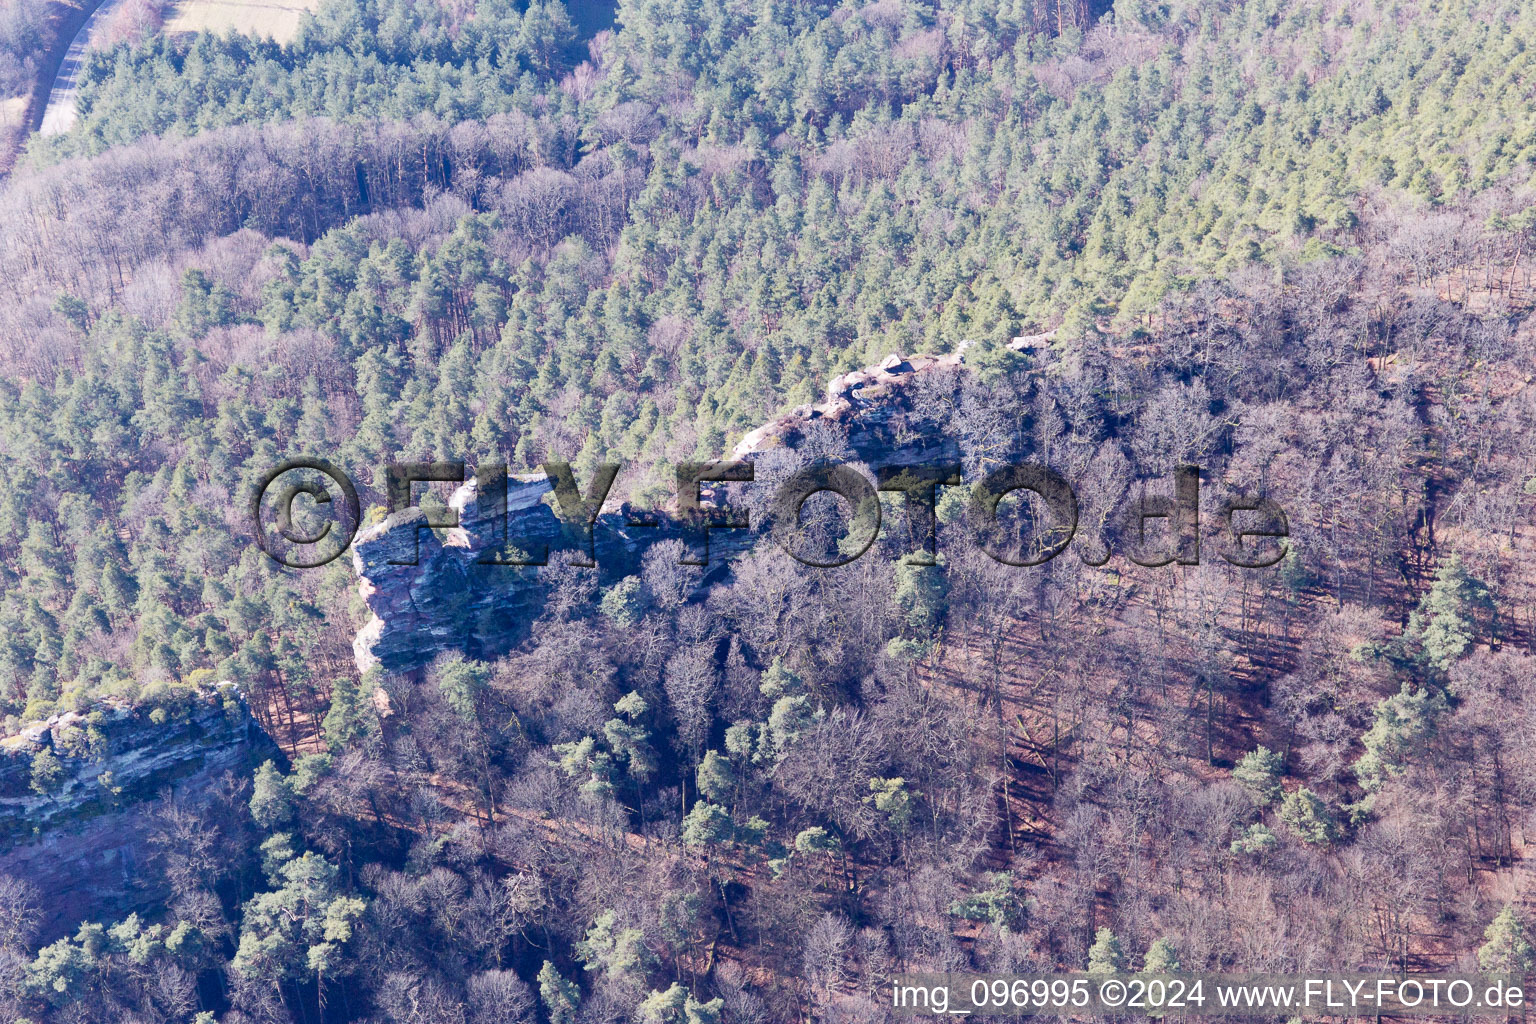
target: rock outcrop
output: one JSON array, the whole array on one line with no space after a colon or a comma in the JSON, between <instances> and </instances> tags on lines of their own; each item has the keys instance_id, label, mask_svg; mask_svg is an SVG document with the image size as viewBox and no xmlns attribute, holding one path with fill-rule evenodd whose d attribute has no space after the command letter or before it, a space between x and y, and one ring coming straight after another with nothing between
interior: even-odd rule
<instances>
[{"instance_id":1,"label":"rock outcrop","mask_svg":"<svg viewBox=\"0 0 1536 1024\"><path fill-rule=\"evenodd\" d=\"M354 656L361 672L377 666L396 673L423 668L445 651L460 651L477 658L493 658L511 649L525 637L545 594L537 567L493 564L507 543L527 554L561 549L562 527L545 495L552 489L542 473L509 479L504 530L496 502L482 502L473 479L456 490L448 505L458 513L459 526L449 529L428 529L426 512L413 508L392 515L356 536L352 550L361 593L374 615L354 639ZM777 447L794 448L817 423L834 427L859 459L871 466L908 465L953 461L957 454L951 441L915 414L916 385L926 376L961 366L962 355L946 356L891 356L877 366L841 375L830 383L824 403L803 406L747 434L731 453L733 460L754 461ZM605 508L594 529L595 557L605 583L638 571L643 551L670 531L632 525L630 508Z\"/></svg>"},{"instance_id":2,"label":"rock outcrop","mask_svg":"<svg viewBox=\"0 0 1536 1024\"><path fill-rule=\"evenodd\" d=\"M508 559L528 560L566 547L561 524L550 505L541 500L552 488L543 474L509 478L505 517L494 502L482 502L475 479L457 488L448 505L458 516L458 527L430 529L425 512L415 507L390 516L354 538L352 553L361 593L374 615L354 639L354 654L360 672L379 664L391 672L423 667L444 651L457 650L475 657L494 657L522 639L546 592L536 564L506 564ZM637 553L654 538L628 527L625 513L604 514L594 533L597 563L609 576L635 571Z\"/></svg>"},{"instance_id":3,"label":"rock outcrop","mask_svg":"<svg viewBox=\"0 0 1536 1024\"><path fill-rule=\"evenodd\" d=\"M146 887L141 868L151 854L146 841L150 801L171 787L196 793L225 772L246 773L257 758L282 756L252 719L235 686L226 682L211 691L178 693L176 699L139 705L103 704L84 713L68 712L27 726L18 734L0 740L0 873L28 879L42 892L44 941L89 919L115 917L162 902L166 894ZM45 752L44 767L58 766L50 777L39 777L33 769Z\"/></svg>"},{"instance_id":4,"label":"rock outcrop","mask_svg":"<svg viewBox=\"0 0 1536 1024\"><path fill-rule=\"evenodd\" d=\"M946 439L924 431L902 432L901 421L913 413L912 386L925 375L963 366L963 349L946 356L917 355L906 357L893 353L878 365L840 375L829 382L824 403L799 406L787 414L750 432L732 449L734 459L748 459L779 445L793 446L811 425L821 422L834 425L847 433L848 443L870 465L915 465L955 455Z\"/></svg>"}]
</instances>

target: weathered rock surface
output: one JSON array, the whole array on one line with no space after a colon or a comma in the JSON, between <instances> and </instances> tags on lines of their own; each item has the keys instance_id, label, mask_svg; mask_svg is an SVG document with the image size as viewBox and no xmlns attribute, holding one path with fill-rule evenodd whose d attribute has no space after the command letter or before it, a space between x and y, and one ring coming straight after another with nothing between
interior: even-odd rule
<instances>
[{"instance_id":1,"label":"weathered rock surface","mask_svg":"<svg viewBox=\"0 0 1536 1024\"><path fill-rule=\"evenodd\" d=\"M893 354L878 365L840 375L829 382L824 403L797 407L792 412L750 432L732 449L734 459L748 459L779 445L795 446L809 426L819 422L835 425L847 433L848 443L863 461L872 466L919 465L954 458L955 452L948 439L923 430L904 430L913 411L913 386L925 375L963 366L963 350L943 356Z\"/></svg>"},{"instance_id":2,"label":"weathered rock surface","mask_svg":"<svg viewBox=\"0 0 1536 1024\"><path fill-rule=\"evenodd\" d=\"M540 499L552 489L543 474L509 478L504 528L496 502L482 503L474 478L457 489L448 504L459 516L458 527L434 530L426 525L427 513L415 507L392 515L355 537L352 552L362 594L374 616L354 638L354 653L360 672L378 664L393 672L422 667L447 650L458 650L475 657L493 657L523 638L546 592L535 564L505 564L509 560L531 560L569 547L554 509ZM605 514L594 530L596 561L607 576L632 571L638 552L653 539L627 526L628 513Z\"/></svg>"},{"instance_id":3,"label":"weathered rock surface","mask_svg":"<svg viewBox=\"0 0 1536 1024\"><path fill-rule=\"evenodd\" d=\"M438 530L426 528L426 512L413 508L392 515L356 536L352 550L361 593L374 615L354 639L354 657L361 672L377 665L392 673L421 669L447 650L487 659L505 653L523 639L545 596L537 567L490 564L506 541L528 553L565 547L560 522L544 497L552 489L542 473L509 479L505 533L495 507L483 507L473 480L458 488L448 504L460 514L457 528ZM748 434L730 453L733 460L753 461L775 448L797 446L814 424L828 424L840 432L859 459L872 467L945 463L957 457L952 441L914 416L915 385L926 375L961 366L961 354L938 357L892 355L878 366L841 375L829 384L826 402L803 406ZM597 562L605 583L638 571L641 555L650 544L676 534L666 529L633 526L628 507L605 509L593 530Z\"/></svg>"},{"instance_id":4,"label":"weathered rock surface","mask_svg":"<svg viewBox=\"0 0 1536 1024\"><path fill-rule=\"evenodd\" d=\"M213 691L189 696L156 714L154 708L104 704L83 715L72 711L26 727L19 734L0 740L0 873L28 879L42 893L44 941L71 930L84 920L119 916L163 902L167 894L147 887L141 869L151 854L146 841L150 801L168 787L196 793L227 771L247 773L255 759L278 755L230 683ZM51 750L64 771L48 793L39 793L32 787L33 760L42 751Z\"/></svg>"}]
</instances>

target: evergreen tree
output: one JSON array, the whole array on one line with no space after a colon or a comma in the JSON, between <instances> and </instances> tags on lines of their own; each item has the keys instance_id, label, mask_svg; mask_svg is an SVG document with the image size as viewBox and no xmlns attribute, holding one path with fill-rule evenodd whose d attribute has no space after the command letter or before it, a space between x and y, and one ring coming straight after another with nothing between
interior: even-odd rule
<instances>
[{"instance_id":1,"label":"evergreen tree","mask_svg":"<svg viewBox=\"0 0 1536 1024\"><path fill-rule=\"evenodd\" d=\"M1234 769L1233 778L1243 787L1258 806L1263 807L1270 805L1284 795L1281 780L1283 772L1283 758L1279 755L1261 746L1243 757Z\"/></svg>"},{"instance_id":2,"label":"evergreen tree","mask_svg":"<svg viewBox=\"0 0 1536 1024\"><path fill-rule=\"evenodd\" d=\"M1327 845L1339 837L1339 831L1335 819L1324 801L1309 789L1303 787L1287 795L1282 803L1279 815L1281 821L1302 841L1312 845Z\"/></svg>"},{"instance_id":3,"label":"evergreen tree","mask_svg":"<svg viewBox=\"0 0 1536 1024\"><path fill-rule=\"evenodd\" d=\"M987 888L974 894L955 901L949 906L949 914L969 920L985 921L999 927L1016 928L1021 924L1024 914L1024 907L1013 887L1013 876L1011 872L989 872L986 877L989 883Z\"/></svg>"},{"instance_id":4,"label":"evergreen tree","mask_svg":"<svg viewBox=\"0 0 1536 1024\"><path fill-rule=\"evenodd\" d=\"M1485 971L1523 975L1536 966L1536 950L1529 940L1526 928L1511 904L1506 904L1494 918L1484 931L1485 943L1477 951L1478 965Z\"/></svg>"},{"instance_id":5,"label":"evergreen tree","mask_svg":"<svg viewBox=\"0 0 1536 1024\"><path fill-rule=\"evenodd\" d=\"M62 784L66 774L63 764L50 747L45 747L33 754L29 775L30 787L33 791L42 795L48 795L57 791Z\"/></svg>"},{"instance_id":6,"label":"evergreen tree","mask_svg":"<svg viewBox=\"0 0 1536 1024\"><path fill-rule=\"evenodd\" d=\"M1125 966L1125 955L1119 940L1111 930L1101 926L1097 931L1094 942L1089 949L1087 971L1090 976L1105 976L1114 974L1123 970Z\"/></svg>"},{"instance_id":7,"label":"evergreen tree","mask_svg":"<svg viewBox=\"0 0 1536 1024\"><path fill-rule=\"evenodd\" d=\"M637 928L620 928L617 924L617 914L610 910L598 915L583 941L576 944L575 957L584 963L588 971L602 970L609 980L631 979L640 982L652 959L644 944L644 932Z\"/></svg>"},{"instance_id":8,"label":"evergreen tree","mask_svg":"<svg viewBox=\"0 0 1536 1024\"><path fill-rule=\"evenodd\" d=\"M735 771L730 760L711 749L705 755L697 767L695 774L697 790L705 800L719 804L727 803L732 795L737 781Z\"/></svg>"},{"instance_id":9,"label":"evergreen tree","mask_svg":"<svg viewBox=\"0 0 1536 1024\"><path fill-rule=\"evenodd\" d=\"M1376 793L1389 777L1400 775L1408 762L1418 755L1435 734L1438 720L1447 710L1445 694L1425 687L1411 692L1406 681L1398 693L1381 701L1376 707L1372 727L1361 737L1365 752L1355 763L1355 772L1368 793Z\"/></svg>"},{"instance_id":10,"label":"evergreen tree","mask_svg":"<svg viewBox=\"0 0 1536 1024\"><path fill-rule=\"evenodd\" d=\"M294 792L290 781L279 772L272 760L266 760L258 769L255 776L249 805L252 818L261 829L268 831L275 829L292 820L295 812Z\"/></svg>"},{"instance_id":11,"label":"evergreen tree","mask_svg":"<svg viewBox=\"0 0 1536 1024\"><path fill-rule=\"evenodd\" d=\"M1149 948L1144 958L1143 973L1152 974L1174 974L1182 970L1177 950L1169 936L1162 936L1155 940Z\"/></svg>"},{"instance_id":12,"label":"evergreen tree","mask_svg":"<svg viewBox=\"0 0 1536 1024\"><path fill-rule=\"evenodd\" d=\"M908 788L905 779L899 777L890 779L870 778L869 785L872 795L869 799L879 811L886 815L891 828L898 834L904 834L910 825L914 799L918 794Z\"/></svg>"},{"instance_id":13,"label":"evergreen tree","mask_svg":"<svg viewBox=\"0 0 1536 1024\"><path fill-rule=\"evenodd\" d=\"M364 901L342 892L337 867L318 855L307 851L284 862L276 870L279 887L251 898L243 909L240 939L231 967L246 978L278 983L310 973L323 986L325 977L341 970L343 946L351 939L354 921L367 909Z\"/></svg>"},{"instance_id":14,"label":"evergreen tree","mask_svg":"<svg viewBox=\"0 0 1536 1024\"><path fill-rule=\"evenodd\" d=\"M636 1019L643 1024L720 1024L724 1001L719 998L705 1002L698 1001L681 984L673 983L667 990L651 992L636 1008Z\"/></svg>"},{"instance_id":15,"label":"evergreen tree","mask_svg":"<svg viewBox=\"0 0 1536 1024\"><path fill-rule=\"evenodd\" d=\"M1268 826L1261 823L1256 823L1248 826L1246 830L1229 845L1233 853L1258 857L1278 849L1280 840Z\"/></svg>"},{"instance_id":16,"label":"evergreen tree","mask_svg":"<svg viewBox=\"0 0 1536 1024\"><path fill-rule=\"evenodd\" d=\"M1416 619L1410 622L1409 631L1419 631L1424 653L1430 665L1443 672L1474 643L1477 633L1477 614L1491 612L1492 602L1487 586L1468 574L1459 554L1454 554L1437 571L1435 581L1419 605Z\"/></svg>"},{"instance_id":17,"label":"evergreen tree","mask_svg":"<svg viewBox=\"0 0 1536 1024\"><path fill-rule=\"evenodd\" d=\"M580 1000L580 992L576 985L564 978L550 961L545 960L537 976L540 994L551 1024L574 1024Z\"/></svg>"}]
</instances>

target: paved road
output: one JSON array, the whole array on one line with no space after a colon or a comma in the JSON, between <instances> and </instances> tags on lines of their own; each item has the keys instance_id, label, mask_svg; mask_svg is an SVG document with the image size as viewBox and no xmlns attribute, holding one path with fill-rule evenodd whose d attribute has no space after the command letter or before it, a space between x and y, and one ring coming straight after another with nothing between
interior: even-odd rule
<instances>
[{"instance_id":1,"label":"paved road","mask_svg":"<svg viewBox=\"0 0 1536 1024\"><path fill-rule=\"evenodd\" d=\"M72 126L77 116L75 101L76 80L84 61L92 34L103 25L122 0L103 0L76 33L70 44L51 88L39 134L47 135L63 133Z\"/></svg>"}]
</instances>

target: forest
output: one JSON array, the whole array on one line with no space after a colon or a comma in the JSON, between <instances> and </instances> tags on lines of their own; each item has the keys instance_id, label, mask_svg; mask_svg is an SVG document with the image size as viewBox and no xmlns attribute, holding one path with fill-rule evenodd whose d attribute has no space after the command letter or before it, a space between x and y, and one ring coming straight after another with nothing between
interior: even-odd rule
<instances>
[{"instance_id":1,"label":"forest","mask_svg":"<svg viewBox=\"0 0 1536 1024\"><path fill-rule=\"evenodd\" d=\"M559 0L327 0L288 43L231 35L156 35L92 51L69 132L31 139L0 194L0 742L15 747L36 723L80 715L79 735L32 752L17 800L63 801L65 775L100 776L102 806L123 804L104 765L103 708L128 707L162 724L229 680L272 745L214 785L145 794L136 901L59 925L39 880L4 868L20 837L0 832L0 1018L21 1022L229 1024L761 1024L887 1020L886 980L902 972L1512 970L1536 967L1526 836L1535 811L1536 390L1532 389L1536 10L1497 0L1169 0L621 0L614 27L583 37ZM624 463L611 502L655 510L672 502L679 463L723 458L751 430L822 398L830 380L895 354L961 355L917 381L910 430L952 438L967 484L1012 461L1047 464L1073 483L1081 509L1074 547L1042 567L1006 566L965 538L964 487L940 490L937 565L913 564L900 528L848 566L807 572L756 528L706 571L666 538L629 574L549 560L526 636L492 659L448 650L420 671L359 670L353 642L371 614L351 559L287 570L257 548L246 510L253 485L284 458L324 457L357 481L368 525L384 519L391 462L569 463L584 486L602 462ZM1288 555L1275 567L1136 565L1121 553L1125 504L1166 493L1179 465L1198 465L1211 500L1258 494L1286 510ZM875 476L849 432L874 407L755 456L762 487L830 459ZM40 31L0 6L0 87L33 74ZM828 551L853 524L819 497L805 515Z\"/></svg>"}]
</instances>

